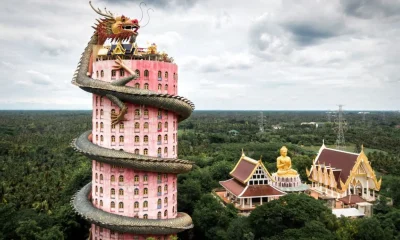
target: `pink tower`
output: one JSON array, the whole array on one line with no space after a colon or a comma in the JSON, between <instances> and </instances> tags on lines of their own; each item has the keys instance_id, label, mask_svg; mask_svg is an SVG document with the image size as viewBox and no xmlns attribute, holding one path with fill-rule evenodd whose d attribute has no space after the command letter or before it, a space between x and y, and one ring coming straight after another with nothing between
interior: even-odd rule
<instances>
[{"instance_id":1,"label":"pink tower","mask_svg":"<svg viewBox=\"0 0 400 240\"><path fill-rule=\"evenodd\" d=\"M119 41L116 45L98 47L90 59L81 58L82 65L87 62L91 77L88 84L76 84L86 91L93 93L92 131L88 131L73 141L72 146L92 160L92 182L79 191L73 198L73 205L77 213L92 223L91 228L91 239L97 240L114 239L144 239L151 237L158 239L172 239L177 233L193 227L191 218L186 213L177 213L177 174L190 171L193 163L183 160L177 159L177 124L189 116L195 106L188 100L178 96L178 67L167 54L158 52L155 43L147 48L138 48L135 43L123 44Z\"/></svg>"}]
</instances>

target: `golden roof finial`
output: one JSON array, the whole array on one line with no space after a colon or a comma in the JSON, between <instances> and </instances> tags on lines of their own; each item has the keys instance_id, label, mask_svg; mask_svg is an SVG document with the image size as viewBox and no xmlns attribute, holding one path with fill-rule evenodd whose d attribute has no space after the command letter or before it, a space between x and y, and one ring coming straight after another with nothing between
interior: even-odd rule
<instances>
[{"instance_id":1,"label":"golden roof finial","mask_svg":"<svg viewBox=\"0 0 400 240\"><path fill-rule=\"evenodd\" d=\"M361 152L365 151L364 150L363 144L361 144Z\"/></svg>"},{"instance_id":2,"label":"golden roof finial","mask_svg":"<svg viewBox=\"0 0 400 240\"><path fill-rule=\"evenodd\" d=\"M242 156L245 156L243 148L242 149Z\"/></svg>"},{"instance_id":3,"label":"golden roof finial","mask_svg":"<svg viewBox=\"0 0 400 240\"><path fill-rule=\"evenodd\" d=\"M262 155L260 155L260 161L262 161Z\"/></svg>"}]
</instances>

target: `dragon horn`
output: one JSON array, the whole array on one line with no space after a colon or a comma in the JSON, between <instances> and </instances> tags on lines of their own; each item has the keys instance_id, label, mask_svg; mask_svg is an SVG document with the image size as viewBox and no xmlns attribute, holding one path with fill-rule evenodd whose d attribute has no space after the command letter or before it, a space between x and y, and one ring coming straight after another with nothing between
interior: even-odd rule
<instances>
[{"instance_id":1,"label":"dragon horn","mask_svg":"<svg viewBox=\"0 0 400 240\"><path fill-rule=\"evenodd\" d=\"M96 10L91 3L91 1L89 1L89 3L91 7L94 11L100 15L105 17L109 19L114 19L114 17L111 12L110 12L106 10L106 13L103 13L99 8Z\"/></svg>"}]
</instances>

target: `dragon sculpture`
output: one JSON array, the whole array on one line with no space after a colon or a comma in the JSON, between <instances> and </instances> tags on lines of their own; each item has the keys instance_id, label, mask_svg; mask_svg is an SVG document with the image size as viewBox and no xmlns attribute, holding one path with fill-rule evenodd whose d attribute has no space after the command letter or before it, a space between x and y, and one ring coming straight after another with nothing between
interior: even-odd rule
<instances>
[{"instance_id":1,"label":"dragon sculpture","mask_svg":"<svg viewBox=\"0 0 400 240\"><path fill-rule=\"evenodd\" d=\"M99 9L95 9L89 0L91 8L102 17L94 27L95 31L91 38L82 55L72 80L73 84L90 93L106 97L113 103L119 107L119 112L111 115L112 125L125 120L124 116L127 112L127 107L125 103L131 103L150 106L173 112L177 114L179 122L189 117L194 109L194 105L188 100L180 96L158 93L150 90L131 87L125 85L138 77L136 73L125 64L123 59L119 57L115 60L114 69L123 69L127 71L129 76L110 82L95 79L91 77L93 73L92 65L97 56L98 50L102 47L106 40L119 41L129 40L132 45L135 41L140 27L138 19L131 19L125 16L114 16L111 12L106 10L103 12ZM184 213L178 213L177 217L173 219L158 220L150 219L138 219L117 215L103 211L93 206L88 198L90 194L91 184L90 182L72 198L72 204L76 212L87 220L100 226L120 232L133 232L143 234L166 234L175 233L193 227L191 217ZM144 171L153 171L167 173L183 173L191 170L193 163L186 160L171 158L160 158L135 154L102 147L91 142L91 131L87 131L72 141L71 146L77 151L88 157L89 159Z\"/></svg>"}]
</instances>

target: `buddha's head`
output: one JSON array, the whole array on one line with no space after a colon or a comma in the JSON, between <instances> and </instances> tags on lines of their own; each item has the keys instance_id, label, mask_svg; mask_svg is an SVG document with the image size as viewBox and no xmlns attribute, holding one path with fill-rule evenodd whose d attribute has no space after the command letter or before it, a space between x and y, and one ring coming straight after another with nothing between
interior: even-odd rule
<instances>
[{"instance_id":1,"label":"buddha's head","mask_svg":"<svg viewBox=\"0 0 400 240\"><path fill-rule=\"evenodd\" d=\"M287 155L288 148L287 150L286 146L283 146L280 150L280 152L281 156L286 157Z\"/></svg>"}]
</instances>

